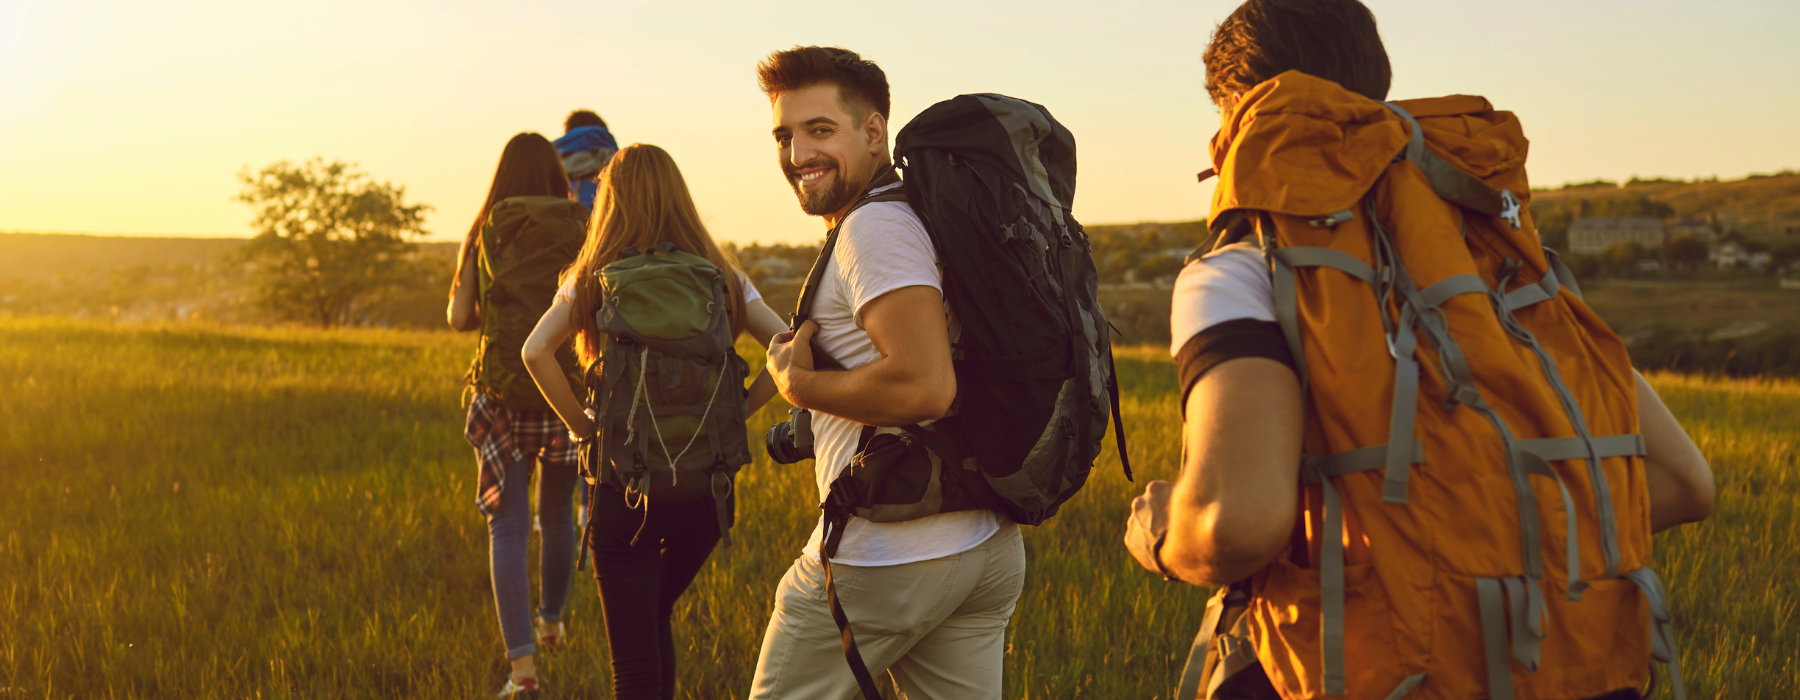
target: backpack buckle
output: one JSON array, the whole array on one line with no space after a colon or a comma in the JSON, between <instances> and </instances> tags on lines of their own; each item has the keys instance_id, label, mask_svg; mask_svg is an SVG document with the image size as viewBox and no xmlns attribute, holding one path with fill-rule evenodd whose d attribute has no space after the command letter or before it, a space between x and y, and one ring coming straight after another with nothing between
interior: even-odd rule
<instances>
[{"instance_id":1,"label":"backpack buckle","mask_svg":"<svg viewBox=\"0 0 1800 700\"><path fill-rule=\"evenodd\" d=\"M1500 190L1502 208L1498 216L1509 223L1513 230L1519 230L1522 225L1522 213L1519 201L1509 190Z\"/></svg>"}]
</instances>

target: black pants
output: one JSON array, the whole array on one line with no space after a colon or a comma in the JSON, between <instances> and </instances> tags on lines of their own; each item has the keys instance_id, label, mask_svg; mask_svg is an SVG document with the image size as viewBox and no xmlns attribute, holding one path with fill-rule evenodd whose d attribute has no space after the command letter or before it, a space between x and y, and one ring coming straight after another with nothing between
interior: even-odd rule
<instances>
[{"instance_id":1,"label":"black pants","mask_svg":"<svg viewBox=\"0 0 1800 700\"><path fill-rule=\"evenodd\" d=\"M711 499L685 504L650 503L647 522L644 508L629 509L621 492L609 485L599 485L590 498L590 546L603 607L613 675L614 697L618 700L673 700L675 693L675 651L671 619L677 599L686 591L720 538L716 511ZM636 547L630 543L642 527Z\"/></svg>"}]
</instances>

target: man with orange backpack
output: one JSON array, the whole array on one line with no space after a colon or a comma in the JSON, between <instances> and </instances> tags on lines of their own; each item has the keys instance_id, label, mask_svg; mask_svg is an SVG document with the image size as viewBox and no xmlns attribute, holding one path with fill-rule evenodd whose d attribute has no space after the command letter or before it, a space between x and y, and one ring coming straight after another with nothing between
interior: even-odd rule
<instances>
[{"instance_id":1,"label":"man with orange backpack","mask_svg":"<svg viewBox=\"0 0 1800 700\"><path fill-rule=\"evenodd\" d=\"M1177 483L1155 482L1134 503L1124 540L1140 563L1172 580L1225 587L1213 598L1178 698L1634 699L1651 681L1651 660L1665 662L1677 699L1683 695L1667 595L1651 566L1651 533L1708 516L1714 491L1711 469L1678 423L1628 361L1623 343L1584 302L1570 272L1540 243L1527 208L1526 142L1517 118L1472 95L1383 103L1392 76L1372 15L1355 0L1248 0L1218 27L1206 52L1207 88L1223 119L1210 151L1219 182L1210 208L1217 245L1192 257L1176 284L1172 325L1185 417L1182 471Z\"/></svg>"}]
</instances>

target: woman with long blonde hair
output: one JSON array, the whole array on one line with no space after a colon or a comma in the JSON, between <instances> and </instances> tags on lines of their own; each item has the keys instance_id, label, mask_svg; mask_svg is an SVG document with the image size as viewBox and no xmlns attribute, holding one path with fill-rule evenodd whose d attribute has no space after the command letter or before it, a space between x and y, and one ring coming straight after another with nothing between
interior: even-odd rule
<instances>
[{"instance_id":1,"label":"woman with long blonde hair","mask_svg":"<svg viewBox=\"0 0 1800 700\"><path fill-rule=\"evenodd\" d=\"M606 342L593 317L601 296L597 271L625 257L627 248L645 252L667 243L675 250L704 258L724 273L729 293L727 312L733 336L749 333L766 347L771 337L786 330L785 322L764 303L729 251L718 247L707 231L678 168L667 152L653 145L632 144L619 151L598 180L596 204L587 239L576 261L561 276L562 284L551 308L542 317L524 346L525 363L548 401L574 435L594 435L594 424L554 357L572 334L583 366L598 361ZM640 501L633 506L618 489L603 480L592 486L587 542L593 555L610 646L615 698L665 700L675 697L675 654L671 624L675 602L691 583L722 534L711 499L688 504L661 504L653 511ZM773 397L776 388L765 371L749 387L747 416Z\"/></svg>"}]
</instances>

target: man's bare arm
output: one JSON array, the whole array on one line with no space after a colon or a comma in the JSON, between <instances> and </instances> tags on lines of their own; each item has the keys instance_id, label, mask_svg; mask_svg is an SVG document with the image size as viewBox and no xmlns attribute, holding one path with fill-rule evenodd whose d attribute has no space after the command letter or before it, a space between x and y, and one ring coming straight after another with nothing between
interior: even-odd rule
<instances>
[{"instance_id":1,"label":"man's bare arm","mask_svg":"<svg viewBox=\"0 0 1800 700\"><path fill-rule=\"evenodd\" d=\"M869 425L902 426L942 417L956 397L956 383L949 342L947 319L940 290L922 285L893 290L865 304L861 311L862 325L882 358L849 371L814 371L810 342L818 327L810 321L797 330L776 335L769 347L769 370L781 395L793 405Z\"/></svg>"},{"instance_id":2,"label":"man's bare arm","mask_svg":"<svg viewBox=\"0 0 1800 700\"><path fill-rule=\"evenodd\" d=\"M1169 498L1167 540L1160 553L1162 562L1173 576L1191 583L1215 585L1238 581L1265 567L1286 548L1296 520L1304 408L1295 372L1277 361L1249 356L1224 362L1205 374L1195 385L1188 398L1183 434L1185 461L1174 489L1148 488L1144 499ZM1127 535L1128 543L1144 540ZM1147 503L1144 507L1154 510L1157 504Z\"/></svg>"}]
</instances>

